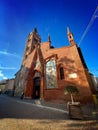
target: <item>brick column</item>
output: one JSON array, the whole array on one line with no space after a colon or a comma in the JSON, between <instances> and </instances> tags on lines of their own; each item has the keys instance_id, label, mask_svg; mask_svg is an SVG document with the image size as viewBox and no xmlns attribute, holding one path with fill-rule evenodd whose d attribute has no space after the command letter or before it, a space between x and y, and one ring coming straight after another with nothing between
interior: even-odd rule
<instances>
[{"instance_id":1,"label":"brick column","mask_svg":"<svg viewBox=\"0 0 98 130\"><path fill-rule=\"evenodd\" d=\"M42 75L41 79L40 88L40 98L43 99L44 99L44 77Z\"/></svg>"}]
</instances>

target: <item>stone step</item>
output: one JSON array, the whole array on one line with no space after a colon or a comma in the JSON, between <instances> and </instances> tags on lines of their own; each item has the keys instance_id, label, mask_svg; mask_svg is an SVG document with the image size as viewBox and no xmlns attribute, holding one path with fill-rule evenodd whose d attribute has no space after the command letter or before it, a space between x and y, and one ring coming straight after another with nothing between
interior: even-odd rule
<instances>
[{"instance_id":1,"label":"stone step","mask_svg":"<svg viewBox=\"0 0 98 130\"><path fill-rule=\"evenodd\" d=\"M41 101L39 100L34 100L34 103L38 105L41 105Z\"/></svg>"}]
</instances>

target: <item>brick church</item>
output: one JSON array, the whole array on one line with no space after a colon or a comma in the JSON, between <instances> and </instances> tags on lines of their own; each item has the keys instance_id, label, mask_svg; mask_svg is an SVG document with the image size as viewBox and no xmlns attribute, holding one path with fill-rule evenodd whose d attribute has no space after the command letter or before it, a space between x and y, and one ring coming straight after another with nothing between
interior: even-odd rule
<instances>
[{"instance_id":1,"label":"brick church","mask_svg":"<svg viewBox=\"0 0 98 130\"><path fill-rule=\"evenodd\" d=\"M60 48L54 48L51 44L50 36L48 36L48 40L47 41L42 43L39 35L36 29L34 29L34 31L30 33L27 39L26 45L22 62L20 69L16 74L14 88L14 95L21 96L22 92L24 93L24 98L41 99L43 99L47 101L53 101L64 102L70 100L70 96L68 95L64 95L64 89L67 85L71 84L75 85L78 89L79 90L79 94L78 95L74 97L76 101L87 102L91 102L92 100L92 94L94 94L94 90L93 85L90 74L83 57L82 53L80 49L75 42L74 37L72 33L68 27L67 32L67 34L69 42L69 46L65 46Z\"/></svg>"}]
</instances>

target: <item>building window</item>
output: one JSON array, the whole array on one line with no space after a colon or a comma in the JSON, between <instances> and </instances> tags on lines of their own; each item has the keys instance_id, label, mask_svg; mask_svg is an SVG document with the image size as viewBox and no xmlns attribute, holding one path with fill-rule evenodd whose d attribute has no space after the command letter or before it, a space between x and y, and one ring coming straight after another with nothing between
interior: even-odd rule
<instances>
[{"instance_id":1,"label":"building window","mask_svg":"<svg viewBox=\"0 0 98 130\"><path fill-rule=\"evenodd\" d=\"M57 78L56 65L56 61L51 59L52 60L49 60L46 64L46 84L48 89L52 88L56 88L57 86Z\"/></svg>"},{"instance_id":2,"label":"building window","mask_svg":"<svg viewBox=\"0 0 98 130\"><path fill-rule=\"evenodd\" d=\"M26 60L28 55L26 53L25 58Z\"/></svg>"},{"instance_id":3,"label":"building window","mask_svg":"<svg viewBox=\"0 0 98 130\"><path fill-rule=\"evenodd\" d=\"M38 40L34 38L34 43L37 44L38 42Z\"/></svg>"},{"instance_id":4,"label":"building window","mask_svg":"<svg viewBox=\"0 0 98 130\"><path fill-rule=\"evenodd\" d=\"M72 38L71 34L70 36L70 40Z\"/></svg>"},{"instance_id":5,"label":"building window","mask_svg":"<svg viewBox=\"0 0 98 130\"><path fill-rule=\"evenodd\" d=\"M32 41L30 40L32 39L28 38L28 42Z\"/></svg>"},{"instance_id":6,"label":"building window","mask_svg":"<svg viewBox=\"0 0 98 130\"><path fill-rule=\"evenodd\" d=\"M26 49L26 53L29 49L29 48L27 45Z\"/></svg>"},{"instance_id":7,"label":"building window","mask_svg":"<svg viewBox=\"0 0 98 130\"><path fill-rule=\"evenodd\" d=\"M63 67L60 67L60 79L64 79L64 71Z\"/></svg>"}]
</instances>

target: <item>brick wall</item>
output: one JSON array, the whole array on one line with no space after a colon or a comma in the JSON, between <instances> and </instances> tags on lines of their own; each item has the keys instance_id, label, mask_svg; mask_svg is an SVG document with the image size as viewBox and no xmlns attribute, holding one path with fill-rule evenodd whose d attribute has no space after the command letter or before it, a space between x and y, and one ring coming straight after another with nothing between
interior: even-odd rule
<instances>
[{"instance_id":1,"label":"brick wall","mask_svg":"<svg viewBox=\"0 0 98 130\"><path fill-rule=\"evenodd\" d=\"M85 102L83 101L88 102L86 101L91 102L92 100L92 93L90 89L90 85L88 81L87 76L85 72L85 69L83 65L78 52L77 47L78 46L74 45L72 46L64 47L56 49L49 49L46 51L47 50L44 47L46 47L46 46L43 47L44 49L42 49L43 56L46 58L54 54L57 54L57 60L56 58L57 66L58 69L59 64L63 64L64 70L65 79L61 80L59 77L59 70L57 70L58 79L57 80L57 88L55 89L47 89L46 84L44 87L44 98L48 100L56 99L61 100L68 100L69 98L69 96L65 96L64 93L64 87L68 84L75 84L78 88L80 92L80 94L78 94L78 98L76 95L75 98L78 101ZM71 76L72 74L76 74L78 76L75 78L70 78L70 74ZM47 42L46 44L48 44Z\"/></svg>"},{"instance_id":2,"label":"brick wall","mask_svg":"<svg viewBox=\"0 0 98 130\"><path fill-rule=\"evenodd\" d=\"M91 102L92 100L92 92L90 88L91 86L89 85L91 85L89 81L89 74L86 74L85 67L79 53L77 45L75 44L69 46L58 48L51 48L51 43L49 42L45 42L40 44L44 63L44 75L41 76L40 89L40 97L45 99L46 100L56 100L64 102L70 100L70 96L68 95L64 95L64 90L65 86L69 84L73 84L76 85L79 90L80 93L76 96L74 97L76 101L87 102ZM27 73L24 74L24 73L21 72L22 69L21 67L21 69L19 73L24 75L23 76L23 79L25 79L24 84L22 88L24 88L24 96L27 97L31 97L32 99L33 93L33 88L34 86L33 79L35 72L34 67L37 60L37 46L40 43L36 44L35 45L32 51L26 55L26 49L25 52L24 57L22 62L22 66L23 67L27 69ZM50 89L48 88L47 90L46 81L46 71L45 66L47 61L51 59L54 59L56 62L57 81L57 88ZM59 70L61 66L62 66L64 70L64 75L65 77L62 81L60 78L60 72ZM17 81L18 82L21 84L22 81L19 77ZM34 45L33 42L33 40L32 39L30 45ZM32 37L34 37L33 34ZM27 46L29 44L28 42ZM31 47L32 49L32 46Z\"/></svg>"}]
</instances>

